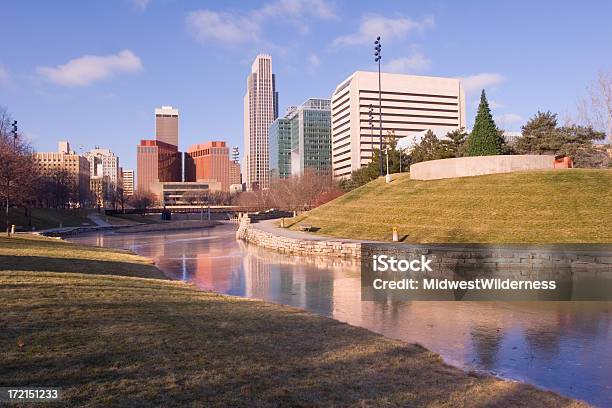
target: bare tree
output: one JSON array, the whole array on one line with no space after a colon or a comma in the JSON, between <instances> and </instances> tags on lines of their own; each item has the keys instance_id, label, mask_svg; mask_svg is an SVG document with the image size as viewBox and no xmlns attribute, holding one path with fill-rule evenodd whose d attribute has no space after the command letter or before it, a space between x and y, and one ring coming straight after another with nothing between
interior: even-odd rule
<instances>
[{"instance_id":1,"label":"bare tree","mask_svg":"<svg viewBox=\"0 0 612 408\"><path fill-rule=\"evenodd\" d=\"M152 192L148 191L141 192L139 191L134 193L130 198L129 202L131 206L132 206L136 209L140 210L141 215L145 215L148 208L155 204L156 200L156 196Z\"/></svg>"},{"instance_id":2,"label":"bare tree","mask_svg":"<svg viewBox=\"0 0 612 408\"><path fill-rule=\"evenodd\" d=\"M612 70L608 71L600 71L596 80L587 87L587 95L578 100L577 107L578 120L584 124L598 130L606 132L609 143L612 143Z\"/></svg>"},{"instance_id":3,"label":"bare tree","mask_svg":"<svg viewBox=\"0 0 612 408\"><path fill-rule=\"evenodd\" d=\"M188 202L193 205L200 205L200 220L204 220L203 219L204 206L207 205L208 209L208 215L207 217L210 221L210 194L208 191L200 190L193 190L184 195L184 199Z\"/></svg>"},{"instance_id":4,"label":"bare tree","mask_svg":"<svg viewBox=\"0 0 612 408\"><path fill-rule=\"evenodd\" d=\"M37 171L32 154L32 148L20 133L15 133L13 129L13 120L5 108L0 107L0 195L5 207L5 219L7 234L10 230L9 210L11 206L22 205L29 205L33 194L33 190L35 185L34 181L37 176Z\"/></svg>"}]
</instances>

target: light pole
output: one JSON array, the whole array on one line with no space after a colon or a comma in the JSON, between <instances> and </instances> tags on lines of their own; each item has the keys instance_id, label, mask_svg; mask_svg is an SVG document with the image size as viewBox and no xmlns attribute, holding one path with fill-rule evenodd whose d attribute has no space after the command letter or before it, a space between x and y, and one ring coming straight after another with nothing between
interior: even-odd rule
<instances>
[{"instance_id":1,"label":"light pole","mask_svg":"<svg viewBox=\"0 0 612 408\"><path fill-rule=\"evenodd\" d=\"M384 175L383 174L382 151L382 108L381 85L381 60L382 56L381 51L381 38L382 37L378 36L374 43L375 45L374 50L375 48L375 60L378 64L378 74L379 96L379 148L380 176Z\"/></svg>"},{"instance_id":2,"label":"light pole","mask_svg":"<svg viewBox=\"0 0 612 408\"><path fill-rule=\"evenodd\" d=\"M6 228L7 236L11 236L11 231L9 217L10 193L10 185L7 185L6 198L6 206L5 210L6 220ZM14 162L12 166L13 168L16 164L16 158L17 154L16 145L18 134L18 129L17 122L16 120L12 122L13 146L14 150L13 154L14 154L13 160ZM11 173L13 171L8 172ZM9 178L10 181L10 174Z\"/></svg>"},{"instance_id":3,"label":"light pole","mask_svg":"<svg viewBox=\"0 0 612 408\"><path fill-rule=\"evenodd\" d=\"M391 181L391 177L389 171L389 155L388 142L386 145L386 183L390 183Z\"/></svg>"},{"instance_id":4,"label":"light pole","mask_svg":"<svg viewBox=\"0 0 612 408\"><path fill-rule=\"evenodd\" d=\"M373 133L373 108L371 103L369 106L369 124L371 131L371 141L370 145L371 153L371 158L373 161L374 153L373 148L374 144Z\"/></svg>"},{"instance_id":5,"label":"light pole","mask_svg":"<svg viewBox=\"0 0 612 408\"><path fill-rule=\"evenodd\" d=\"M19 123L15 120L12 124L13 129L12 130L14 142L14 153L16 153L16 143L18 135L18 128L17 123Z\"/></svg>"}]
</instances>

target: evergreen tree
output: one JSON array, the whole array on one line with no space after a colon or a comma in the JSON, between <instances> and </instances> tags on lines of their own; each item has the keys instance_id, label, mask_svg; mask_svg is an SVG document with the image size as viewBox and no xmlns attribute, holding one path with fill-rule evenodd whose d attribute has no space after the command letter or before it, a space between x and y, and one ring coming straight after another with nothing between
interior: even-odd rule
<instances>
[{"instance_id":1,"label":"evergreen tree","mask_svg":"<svg viewBox=\"0 0 612 408\"><path fill-rule=\"evenodd\" d=\"M554 114L549 111L545 112L538 111L522 128L522 135L517 139L515 148L518 153L523 154L535 154L554 153L560 149L562 142L557 127L557 114Z\"/></svg>"},{"instance_id":2,"label":"evergreen tree","mask_svg":"<svg viewBox=\"0 0 612 408\"><path fill-rule=\"evenodd\" d=\"M415 163L432 160L438 159L443 157L439 157L442 149L440 141L431 130L427 130L427 131L419 143L415 145L410 154L411 163Z\"/></svg>"},{"instance_id":3,"label":"evergreen tree","mask_svg":"<svg viewBox=\"0 0 612 408\"><path fill-rule=\"evenodd\" d=\"M480 102L473 129L466 142L466 155L469 156L495 155L502 154L504 142L503 138L499 134L498 130L491 114L484 89L481 94Z\"/></svg>"},{"instance_id":4,"label":"evergreen tree","mask_svg":"<svg viewBox=\"0 0 612 408\"><path fill-rule=\"evenodd\" d=\"M465 145L468 135L464 128L451 131L446 134L447 140L443 140L442 143L448 153L448 158L455 157L461 157L464 155Z\"/></svg>"}]
</instances>

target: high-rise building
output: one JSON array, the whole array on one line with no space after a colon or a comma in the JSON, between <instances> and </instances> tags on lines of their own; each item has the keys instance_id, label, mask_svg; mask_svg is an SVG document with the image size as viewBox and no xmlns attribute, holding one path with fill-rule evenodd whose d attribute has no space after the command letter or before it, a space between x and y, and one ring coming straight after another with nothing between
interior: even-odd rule
<instances>
[{"instance_id":1,"label":"high-rise building","mask_svg":"<svg viewBox=\"0 0 612 408\"><path fill-rule=\"evenodd\" d=\"M125 196L132 196L134 193L135 188L134 179L134 170L132 169L124 169L126 170L122 170L122 174L123 190Z\"/></svg>"},{"instance_id":2,"label":"high-rise building","mask_svg":"<svg viewBox=\"0 0 612 408\"><path fill-rule=\"evenodd\" d=\"M259 54L252 65L251 72L247 78L246 85L247 89L244 98L244 144L243 173L248 191L269 187L269 165L268 138L269 126L278 116L278 96L275 83L275 76L272 72L272 59L270 55Z\"/></svg>"},{"instance_id":3,"label":"high-rise building","mask_svg":"<svg viewBox=\"0 0 612 408\"><path fill-rule=\"evenodd\" d=\"M291 175L302 175L306 169L312 169L321 174L331 174L331 120L330 99L324 99L310 98L300 106L293 106L289 107L284 117L276 119L270 127L269 136L269 151L270 173L271 177L287 178Z\"/></svg>"},{"instance_id":4,"label":"high-rise building","mask_svg":"<svg viewBox=\"0 0 612 408\"><path fill-rule=\"evenodd\" d=\"M229 149L224 141L212 141L202 144L197 144L190 147L185 154L185 181L189 182L202 181L216 181L220 183L222 191L229 191L230 179L230 170Z\"/></svg>"},{"instance_id":5,"label":"high-rise building","mask_svg":"<svg viewBox=\"0 0 612 408\"><path fill-rule=\"evenodd\" d=\"M231 158L229 170L230 176L229 174L230 191L234 185L234 189L241 191L242 187L241 188L242 181L241 172L241 168L239 162L239 150L238 146L233 146L231 150Z\"/></svg>"},{"instance_id":6,"label":"high-rise building","mask_svg":"<svg viewBox=\"0 0 612 408\"><path fill-rule=\"evenodd\" d=\"M450 131L466 126L465 117L465 98L463 89L459 79L382 73L381 79L382 107L382 122L383 142L388 132L394 132L396 138L403 138L428 129L439 129ZM379 111L378 72L357 71L337 86L333 94L331 103L332 139L332 164L334 178L349 178L352 172L371 162L372 148L379 148L379 130L381 126ZM372 104L373 128L369 125L369 108Z\"/></svg>"},{"instance_id":7,"label":"high-rise building","mask_svg":"<svg viewBox=\"0 0 612 408\"><path fill-rule=\"evenodd\" d=\"M329 99L323 99L311 98L298 107L291 118L291 174L296 175L302 175L307 168L315 171L319 174L327 174L331 175L331 112Z\"/></svg>"},{"instance_id":8,"label":"high-rise building","mask_svg":"<svg viewBox=\"0 0 612 408\"><path fill-rule=\"evenodd\" d=\"M102 149L97 147L84 154L89 161L90 165L90 174L92 178L107 176L111 185L116 187L118 184L120 176L119 169L120 169L119 162L119 157L108 149Z\"/></svg>"},{"instance_id":9,"label":"high-rise building","mask_svg":"<svg viewBox=\"0 0 612 408\"><path fill-rule=\"evenodd\" d=\"M59 141L58 152L37 152L33 154L37 166L41 174L45 176L54 176L60 171L66 172L70 179L69 180L72 188L70 194L71 201L83 203L89 200L90 196L90 164L86 157L79 155L74 151L70 149L70 144L66 141Z\"/></svg>"},{"instance_id":10,"label":"high-rise building","mask_svg":"<svg viewBox=\"0 0 612 408\"><path fill-rule=\"evenodd\" d=\"M152 191L152 183L159 182L181 182L182 176L181 155L176 145L174 145L155 140L141 140L137 148L137 190L141 192L148 191Z\"/></svg>"},{"instance_id":11,"label":"high-rise building","mask_svg":"<svg viewBox=\"0 0 612 408\"><path fill-rule=\"evenodd\" d=\"M160 108L155 108L155 128L156 140L162 142L179 147L178 146L179 118L179 110L170 106L163 106Z\"/></svg>"},{"instance_id":12,"label":"high-rise building","mask_svg":"<svg viewBox=\"0 0 612 408\"><path fill-rule=\"evenodd\" d=\"M291 120L287 116L276 119L271 125L269 131L269 161L270 175L271 179L278 178L282 179L287 178L291 175Z\"/></svg>"}]
</instances>

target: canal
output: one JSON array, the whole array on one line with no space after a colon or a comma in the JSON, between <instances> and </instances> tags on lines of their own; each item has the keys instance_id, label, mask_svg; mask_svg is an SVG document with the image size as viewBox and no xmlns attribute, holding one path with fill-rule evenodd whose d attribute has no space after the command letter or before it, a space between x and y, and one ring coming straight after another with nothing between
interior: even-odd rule
<instances>
[{"instance_id":1,"label":"canal","mask_svg":"<svg viewBox=\"0 0 612 408\"><path fill-rule=\"evenodd\" d=\"M294 306L377 332L391 338L418 343L440 354L447 363L467 369L487 372L505 378L523 381L604 407L612 406L612 302L361 302L360 267L355 261L310 257L288 256L245 244L235 239L235 228L225 225L202 231L127 234L110 232L89 234L72 237L71 241L84 244L127 249L154 260L157 266L171 278L192 282L203 289Z\"/></svg>"}]
</instances>

